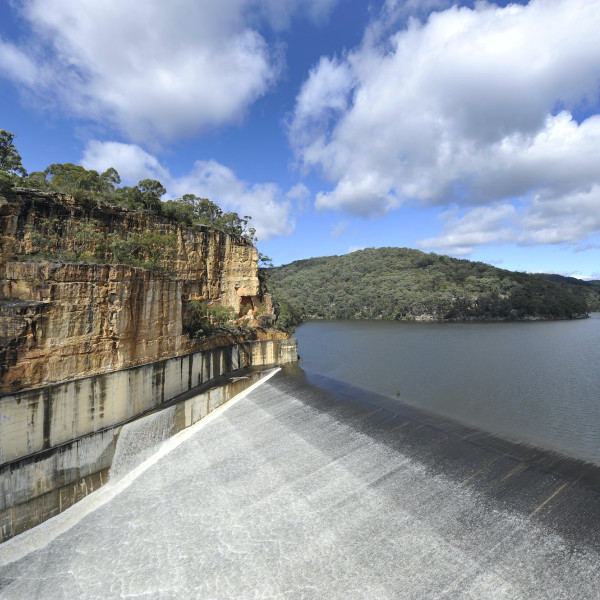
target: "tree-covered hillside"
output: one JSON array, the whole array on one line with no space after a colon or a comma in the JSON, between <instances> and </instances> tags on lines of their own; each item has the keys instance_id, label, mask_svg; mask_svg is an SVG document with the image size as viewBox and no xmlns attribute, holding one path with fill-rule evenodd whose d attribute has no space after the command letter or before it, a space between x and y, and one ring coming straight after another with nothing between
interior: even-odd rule
<instances>
[{"instance_id":1,"label":"tree-covered hillside","mask_svg":"<svg viewBox=\"0 0 600 600\"><path fill-rule=\"evenodd\" d=\"M268 286L281 313L281 320L297 321L307 318L353 319L454 319L458 320L485 319L577 318L600 306L599 288L554 283L532 275L504 270L479 262L472 262L406 248L367 249L340 256L323 257L297 261L290 264L265 270Z\"/></svg>"},{"instance_id":2,"label":"tree-covered hillside","mask_svg":"<svg viewBox=\"0 0 600 600\"><path fill-rule=\"evenodd\" d=\"M590 280L588 281L579 279L572 277L568 277L556 274L535 273L535 275L543 279L557 283L578 286L594 289L600 293L600 280Z\"/></svg>"}]
</instances>

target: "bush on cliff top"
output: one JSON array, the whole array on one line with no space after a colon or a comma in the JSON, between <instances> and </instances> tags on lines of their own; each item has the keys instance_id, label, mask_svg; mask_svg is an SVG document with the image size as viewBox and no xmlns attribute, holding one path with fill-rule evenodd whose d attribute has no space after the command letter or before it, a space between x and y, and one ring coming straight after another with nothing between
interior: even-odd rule
<instances>
[{"instance_id":1,"label":"bush on cliff top","mask_svg":"<svg viewBox=\"0 0 600 600\"><path fill-rule=\"evenodd\" d=\"M13 143L14 134L2 129L0 133L0 193L6 194L16 185L44 191L54 191L72 195L83 204L101 201L114 205L119 205L135 210L144 211L186 225L192 226L198 224L208 225L229 234L240 236L253 245L256 241L256 230L250 226L251 216L240 217L236 212L225 212L216 204L207 198L200 198L192 194L185 194L180 198L164 201L160 200L166 193L166 189L159 181L151 179L140 180L136 186L120 186L121 180L117 171L112 166L102 173L70 163L53 163L43 171L34 171L29 175L21 163L21 158Z\"/></svg>"}]
</instances>

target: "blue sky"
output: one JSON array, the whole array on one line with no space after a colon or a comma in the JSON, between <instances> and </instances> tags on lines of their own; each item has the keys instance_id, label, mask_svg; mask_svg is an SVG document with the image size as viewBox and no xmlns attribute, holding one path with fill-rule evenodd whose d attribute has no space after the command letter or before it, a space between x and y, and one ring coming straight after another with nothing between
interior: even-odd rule
<instances>
[{"instance_id":1,"label":"blue sky","mask_svg":"<svg viewBox=\"0 0 600 600\"><path fill-rule=\"evenodd\" d=\"M261 251L279 265L306 257L344 253L363 247L404 246L482 261L513 270L553 272L587 278L600 277L600 0L537 0L518 2L452 2L445 0L205 0L127 0L17 0L0 3L0 127L13 132L26 169L40 171L53 162L74 162L101 171L113 165L127 185L147 177L160 180L173 198L189 192L208 197L226 209L253 216Z\"/></svg>"}]
</instances>

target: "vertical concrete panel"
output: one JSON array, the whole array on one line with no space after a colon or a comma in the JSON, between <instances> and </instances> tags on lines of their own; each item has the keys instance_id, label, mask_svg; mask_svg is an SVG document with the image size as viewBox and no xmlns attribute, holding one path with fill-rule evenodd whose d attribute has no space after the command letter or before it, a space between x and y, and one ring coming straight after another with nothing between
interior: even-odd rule
<instances>
[{"instance_id":1,"label":"vertical concrete panel","mask_svg":"<svg viewBox=\"0 0 600 600\"><path fill-rule=\"evenodd\" d=\"M74 418L74 414L79 411L73 404L74 401L73 390L68 384L54 386L51 392L50 431L50 445L55 445L72 438L67 437L67 435L72 435L72 431L75 429ZM68 428L69 434L66 433Z\"/></svg>"},{"instance_id":2,"label":"vertical concrete panel","mask_svg":"<svg viewBox=\"0 0 600 600\"><path fill-rule=\"evenodd\" d=\"M164 377L163 385L164 395L163 397L164 401L168 401L168 399L172 397L171 392L178 389L177 382L181 381L181 358L176 360L171 360L165 361L163 369L163 379Z\"/></svg>"},{"instance_id":3,"label":"vertical concrete panel","mask_svg":"<svg viewBox=\"0 0 600 600\"><path fill-rule=\"evenodd\" d=\"M241 359L241 365L245 367L246 366L252 365L252 354L251 349L252 345L247 342L240 344L237 346L239 350Z\"/></svg>"},{"instance_id":4,"label":"vertical concrete panel","mask_svg":"<svg viewBox=\"0 0 600 600\"><path fill-rule=\"evenodd\" d=\"M17 535L41 523L41 520L37 503L35 503L31 506L28 504L12 506L12 534Z\"/></svg>"},{"instance_id":5,"label":"vertical concrete panel","mask_svg":"<svg viewBox=\"0 0 600 600\"><path fill-rule=\"evenodd\" d=\"M129 374L124 371L119 371L106 376L96 377L94 381L94 391L96 398L98 418L97 422L100 428L105 428L131 417L135 414L135 408L134 403L130 402L130 387Z\"/></svg>"},{"instance_id":6,"label":"vertical concrete panel","mask_svg":"<svg viewBox=\"0 0 600 600\"><path fill-rule=\"evenodd\" d=\"M19 478L19 487L26 499L30 494L30 489L34 489L35 496L41 496L58 487L57 482L57 455L52 455L44 460L27 465L27 487L23 486L23 478Z\"/></svg>"},{"instance_id":7,"label":"vertical concrete panel","mask_svg":"<svg viewBox=\"0 0 600 600\"><path fill-rule=\"evenodd\" d=\"M183 393L191 389L191 379L190 375L191 369L192 357L189 355L180 357L181 367L179 378L178 391L175 395Z\"/></svg>"},{"instance_id":8,"label":"vertical concrete panel","mask_svg":"<svg viewBox=\"0 0 600 600\"><path fill-rule=\"evenodd\" d=\"M165 401L187 391L188 375L189 370L188 363L189 357L185 356L177 359L169 360L165 362L165 384L164 388L165 392Z\"/></svg>"},{"instance_id":9,"label":"vertical concrete panel","mask_svg":"<svg viewBox=\"0 0 600 600\"><path fill-rule=\"evenodd\" d=\"M192 355L192 387L199 386L202 382L202 354L197 353Z\"/></svg>"},{"instance_id":10,"label":"vertical concrete panel","mask_svg":"<svg viewBox=\"0 0 600 600\"><path fill-rule=\"evenodd\" d=\"M208 399L209 393L203 393L185 402L186 406L186 410L189 410L189 425L191 425L203 418L208 414Z\"/></svg>"},{"instance_id":11,"label":"vertical concrete panel","mask_svg":"<svg viewBox=\"0 0 600 600\"><path fill-rule=\"evenodd\" d=\"M231 366L230 368L231 363L230 356L231 358L230 348L224 348L219 351L220 361L220 374L222 374L231 371Z\"/></svg>"},{"instance_id":12,"label":"vertical concrete panel","mask_svg":"<svg viewBox=\"0 0 600 600\"><path fill-rule=\"evenodd\" d=\"M10 488L6 498L6 507L13 506L21 503L27 500L32 494L31 490L34 490L36 485L35 470L34 465L30 463L21 469L10 470L6 474L10 483Z\"/></svg>"},{"instance_id":13,"label":"vertical concrete panel","mask_svg":"<svg viewBox=\"0 0 600 600\"><path fill-rule=\"evenodd\" d=\"M8 539L13 536L12 531L12 508L7 508L9 509L0 510L0 543Z\"/></svg>"},{"instance_id":14,"label":"vertical concrete panel","mask_svg":"<svg viewBox=\"0 0 600 600\"><path fill-rule=\"evenodd\" d=\"M44 445L44 430L45 392L41 390L32 390L24 393L6 396L0 399L0 464L34 452L40 451Z\"/></svg>"},{"instance_id":15,"label":"vertical concrete panel","mask_svg":"<svg viewBox=\"0 0 600 600\"><path fill-rule=\"evenodd\" d=\"M252 364L261 366L264 365L275 364L276 360L275 361L274 346L275 342L268 342L263 341L259 342L255 342L252 348Z\"/></svg>"},{"instance_id":16,"label":"vertical concrete panel","mask_svg":"<svg viewBox=\"0 0 600 600\"><path fill-rule=\"evenodd\" d=\"M202 383L206 383L210 379L211 365L211 356L207 353L202 353Z\"/></svg>"},{"instance_id":17,"label":"vertical concrete panel","mask_svg":"<svg viewBox=\"0 0 600 600\"><path fill-rule=\"evenodd\" d=\"M283 365L298 362L298 349L297 344L298 340L294 338L283 340L278 340L277 343L278 350L277 357L277 364Z\"/></svg>"},{"instance_id":18,"label":"vertical concrete panel","mask_svg":"<svg viewBox=\"0 0 600 600\"><path fill-rule=\"evenodd\" d=\"M193 423L193 403L191 402L185 402L184 404L183 402L184 408L184 424L186 428L192 425Z\"/></svg>"},{"instance_id":19,"label":"vertical concrete panel","mask_svg":"<svg viewBox=\"0 0 600 600\"><path fill-rule=\"evenodd\" d=\"M91 381L79 380L75 382L70 382L52 387L50 397L50 409L47 413L50 419L49 430L49 447L61 444L88 432L95 421L96 411L94 399L91 392Z\"/></svg>"},{"instance_id":20,"label":"vertical concrete panel","mask_svg":"<svg viewBox=\"0 0 600 600\"><path fill-rule=\"evenodd\" d=\"M223 404L223 388L215 388L209 392L208 410L209 414L211 412Z\"/></svg>"},{"instance_id":21,"label":"vertical concrete panel","mask_svg":"<svg viewBox=\"0 0 600 600\"><path fill-rule=\"evenodd\" d=\"M86 416L86 422L78 422L78 427L79 435L89 432L91 427L94 431L102 428L103 419L102 406L98 406L98 400L95 395L94 390L94 382L93 378L85 378L74 382L73 389L75 396L80 407L86 406L86 411L79 414Z\"/></svg>"},{"instance_id":22,"label":"vertical concrete panel","mask_svg":"<svg viewBox=\"0 0 600 600\"><path fill-rule=\"evenodd\" d=\"M238 346L237 345L230 348L231 364L231 370L236 370L240 368L240 355Z\"/></svg>"},{"instance_id":23,"label":"vertical concrete panel","mask_svg":"<svg viewBox=\"0 0 600 600\"><path fill-rule=\"evenodd\" d=\"M153 402L153 370L151 365L145 365L144 367L128 370L128 400L136 414L140 414L147 405L148 401Z\"/></svg>"}]
</instances>

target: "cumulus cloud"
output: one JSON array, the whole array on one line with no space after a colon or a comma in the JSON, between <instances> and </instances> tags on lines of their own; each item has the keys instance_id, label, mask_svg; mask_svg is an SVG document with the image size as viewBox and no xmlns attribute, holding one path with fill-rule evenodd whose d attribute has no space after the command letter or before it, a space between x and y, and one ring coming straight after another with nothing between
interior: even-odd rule
<instances>
[{"instance_id":1,"label":"cumulus cloud","mask_svg":"<svg viewBox=\"0 0 600 600\"><path fill-rule=\"evenodd\" d=\"M290 125L291 137L296 145L309 145L314 137L318 139L322 131L328 130L329 122L337 118L348 109L349 100L348 96L354 84L354 77L349 64L338 60L322 57L317 66L312 69L296 100L294 118Z\"/></svg>"},{"instance_id":2,"label":"cumulus cloud","mask_svg":"<svg viewBox=\"0 0 600 600\"><path fill-rule=\"evenodd\" d=\"M446 223L440 236L419 241L419 246L425 249L437 248L455 255L466 255L471 253L476 245L499 244L510 242L523 246L543 244L565 244L574 245L600 232L600 185L595 184L588 189L562 195L544 193L537 195L519 210L508 202L473 208L460 216L446 213L442 216ZM586 244L580 247L581 251L597 248L597 244Z\"/></svg>"},{"instance_id":3,"label":"cumulus cloud","mask_svg":"<svg viewBox=\"0 0 600 600\"><path fill-rule=\"evenodd\" d=\"M383 215L409 199L423 204L462 208L461 217L449 212L447 225L440 237L422 242L449 245L464 252L492 239L522 243L572 243L599 227L588 211L600 208L592 191L599 183L600 118L597 107L600 84L600 3L596 0L533 0L527 5L511 4L503 8L486 2L475 3L475 8L455 7L430 14L425 23L410 18L405 28L380 38L377 34L388 30L380 20L370 26L361 45L341 58L321 58L301 88L289 126L289 138L302 166L320 171L332 184L332 188L316 194L316 207L366 216ZM550 214L558 201L568 206L557 225L560 231L553 232L540 215ZM412 3L387 1L383 15L410 9ZM477 236L472 227L479 218L483 234ZM576 121L572 115L580 110L589 117ZM572 220L589 223L588 227L571 227ZM444 2L429 2L429 8L444 8Z\"/></svg>"},{"instance_id":4,"label":"cumulus cloud","mask_svg":"<svg viewBox=\"0 0 600 600\"><path fill-rule=\"evenodd\" d=\"M566 194L549 196L541 195L536 196L519 223L521 231L518 240L522 245L545 244L574 244L591 236L600 231L600 184L594 184L591 188L584 190Z\"/></svg>"},{"instance_id":5,"label":"cumulus cloud","mask_svg":"<svg viewBox=\"0 0 600 600\"><path fill-rule=\"evenodd\" d=\"M259 241L266 241L271 238L292 233L295 223L292 214L293 205L288 191L287 195L274 183L251 184L239 179L231 169L215 161L196 161L191 171L187 174L180 177L173 177L167 169L155 157L136 145L93 140L89 142L84 151L81 163L85 168L103 171L112 166L117 170L126 184L133 185L143 178L158 179L165 186L170 197L180 197L184 194L191 193L199 197L206 197L218 204L225 211L235 211L241 216L252 216L251 226L255 227ZM297 194L302 184L297 184L290 192Z\"/></svg>"},{"instance_id":6,"label":"cumulus cloud","mask_svg":"<svg viewBox=\"0 0 600 600\"><path fill-rule=\"evenodd\" d=\"M462 256L470 254L476 246L487 244L496 244L513 241L515 236L513 228L515 218L517 214L516 208L509 204L496 204L498 205L476 207L462 215L458 215L456 210L440 215L446 223L443 232L435 238L424 239L419 241L419 246L425 249L438 248L457 256Z\"/></svg>"},{"instance_id":7,"label":"cumulus cloud","mask_svg":"<svg viewBox=\"0 0 600 600\"><path fill-rule=\"evenodd\" d=\"M306 200L310 195L310 191L307 186L302 183L298 183L291 188L286 194L288 198L301 201Z\"/></svg>"},{"instance_id":8,"label":"cumulus cloud","mask_svg":"<svg viewBox=\"0 0 600 600\"><path fill-rule=\"evenodd\" d=\"M159 163L157 158L147 152L137 145L114 142L102 142L93 139L86 145L80 164L87 169L93 169L102 172L111 167L116 168L123 182L129 185L135 185L141 180L147 178L163 181L171 180L168 169Z\"/></svg>"},{"instance_id":9,"label":"cumulus cloud","mask_svg":"<svg viewBox=\"0 0 600 600\"><path fill-rule=\"evenodd\" d=\"M143 0L24 0L14 3L34 31L25 48L0 42L0 72L37 94L43 100L58 96L63 105L78 115L115 126L132 140L140 142L166 141L201 133L207 129L240 121L249 106L269 89L280 73L282 62L280 49L268 45L260 30L267 22L273 27L286 27L295 12L302 10L318 20L325 18L337 0L292 0L283 3L272 0L222 0L218 2Z\"/></svg>"},{"instance_id":10,"label":"cumulus cloud","mask_svg":"<svg viewBox=\"0 0 600 600\"><path fill-rule=\"evenodd\" d=\"M243 216L248 215L252 216L252 225L256 228L259 241L264 241L282 235L288 235L293 231L295 224L291 216L292 203L285 199L282 190L274 183L251 184L239 179L231 169L215 161L197 161L189 174L173 181L169 187L177 196L189 192L201 197L208 197L226 210L232 210Z\"/></svg>"}]
</instances>

